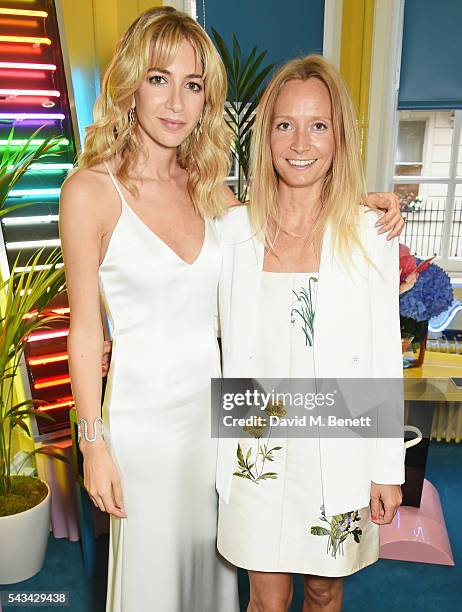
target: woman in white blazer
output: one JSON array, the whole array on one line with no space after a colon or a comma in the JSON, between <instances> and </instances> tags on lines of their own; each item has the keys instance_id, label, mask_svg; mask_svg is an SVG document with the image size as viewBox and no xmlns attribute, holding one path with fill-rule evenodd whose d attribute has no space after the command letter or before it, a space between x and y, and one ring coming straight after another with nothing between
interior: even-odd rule
<instances>
[{"instance_id":1,"label":"woman in white blazer","mask_svg":"<svg viewBox=\"0 0 462 612\"><path fill-rule=\"evenodd\" d=\"M220 223L223 252L219 299L224 378L364 378L372 383L361 389L361 399L385 419L397 396L379 391L372 380L402 378L398 291L399 287L398 242L376 234L377 213L361 205L366 197L355 114L347 89L337 71L319 55L289 62L274 76L260 102L253 133L251 205L234 208ZM292 573L304 574L305 596L304 610L341 610L342 577L378 560L379 524L390 523L401 502L400 484L404 483L404 446L402 437L321 437L289 438L259 426L220 439L217 469L217 487L220 497L218 549L227 560L250 571L250 610L288 610L292 596ZM283 404L269 404L265 416L285 415ZM354 400L349 412L356 417Z\"/></svg>"}]
</instances>

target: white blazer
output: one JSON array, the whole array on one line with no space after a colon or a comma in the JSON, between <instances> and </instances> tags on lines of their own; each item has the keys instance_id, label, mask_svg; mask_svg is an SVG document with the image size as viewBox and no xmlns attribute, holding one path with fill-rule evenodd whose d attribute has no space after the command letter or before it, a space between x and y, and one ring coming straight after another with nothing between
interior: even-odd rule
<instances>
[{"instance_id":1,"label":"white blazer","mask_svg":"<svg viewBox=\"0 0 462 612\"><path fill-rule=\"evenodd\" d=\"M331 231L326 230L321 253L314 328L314 358L317 378L402 378L402 362L399 313L399 273L398 240L387 241L384 235L378 235L374 224L379 216L365 208L360 217L360 235L367 253L377 270L367 262L358 250L353 255L355 266L349 268L349 275L333 256L331 250ZM257 312L259 290L263 267L264 245L254 234L250 225L247 206L237 206L216 224L222 240L223 256L218 298L223 360L223 377L248 378ZM320 440L321 464L325 512L332 515L358 509L369 505L371 480L380 484L403 484L405 446L401 438L324 438ZM216 489L225 503L229 502L238 438L221 438L218 447ZM374 389L371 383L371 401L374 402ZM288 377L287 372L281 372L281 377Z\"/></svg>"}]
</instances>

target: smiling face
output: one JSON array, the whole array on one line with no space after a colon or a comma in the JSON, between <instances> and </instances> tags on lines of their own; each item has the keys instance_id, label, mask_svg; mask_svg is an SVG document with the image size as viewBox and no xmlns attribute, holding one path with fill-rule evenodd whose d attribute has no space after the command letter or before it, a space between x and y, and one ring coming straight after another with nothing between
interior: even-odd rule
<instances>
[{"instance_id":1,"label":"smiling face","mask_svg":"<svg viewBox=\"0 0 462 612\"><path fill-rule=\"evenodd\" d=\"M165 69L151 64L143 81L134 96L135 100L137 120L137 126L143 138L149 138L161 147L170 148L176 148L185 140L194 129L200 118L204 108L205 98L202 63L195 50L188 41L184 40L181 44L175 58Z\"/></svg>"},{"instance_id":2,"label":"smiling face","mask_svg":"<svg viewBox=\"0 0 462 612\"><path fill-rule=\"evenodd\" d=\"M281 181L291 188L308 188L317 187L321 189L326 175L331 167L334 153L335 144L332 123L332 110L329 92L325 84L318 78L313 77L306 80L294 79L287 81L281 88L274 107L274 112L271 128L271 150L273 165Z\"/></svg>"}]
</instances>

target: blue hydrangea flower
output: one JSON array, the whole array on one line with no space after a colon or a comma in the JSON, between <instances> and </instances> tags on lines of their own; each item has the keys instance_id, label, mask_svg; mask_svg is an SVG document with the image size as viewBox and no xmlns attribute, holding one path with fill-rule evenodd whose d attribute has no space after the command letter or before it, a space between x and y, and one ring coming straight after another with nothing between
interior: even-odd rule
<instances>
[{"instance_id":1,"label":"blue hydrangea flower","mask_svg":"<svg viewBox=\"0 0 462 612\"><path fill-rule=\"evenodd\" d=\"M440 314L449 308L453 301L453 293L449 275L442 268L435 264L431 264L425 271L420 274L414 287L400 296L400 313L402 316L409 317L418 321L424 321ZM417 265L423 260L416 258Z\"/></svg>"}]
</instances>

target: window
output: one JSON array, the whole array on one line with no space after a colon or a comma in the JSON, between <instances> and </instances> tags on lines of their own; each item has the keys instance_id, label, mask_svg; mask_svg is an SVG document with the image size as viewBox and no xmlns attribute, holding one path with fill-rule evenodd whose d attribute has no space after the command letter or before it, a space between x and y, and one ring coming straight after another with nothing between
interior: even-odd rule
<instances>
[{"instance_id":1,"label":"window","mask_svg":"<svg viewBox=\"0 0 462 612\"><path fill-rule=\"evenodd\" d=\"M422 171L424 142L426 125L426 120L402 120L399 122L397 152L397 157L395 169L395 174L399 176L420 176ZM403 201L407 201L408 197L418 196L419 186L414 183L403 183L398 185L395 191Z\"/></svg>"},{"instance_id":2,"label":"window","mask_svg":"<svg viewBox=\"0 0 462 612\"><path fill-rule=\"evenodd\" d=\"M402 239L415 255L424 258L437 255L440 265L449 270L462 270L462 111L419 111L406 110L398 112L399 121L395 163L394 190L400 198L402 211L407 221Z\"/></svg>"}]
</instances>

